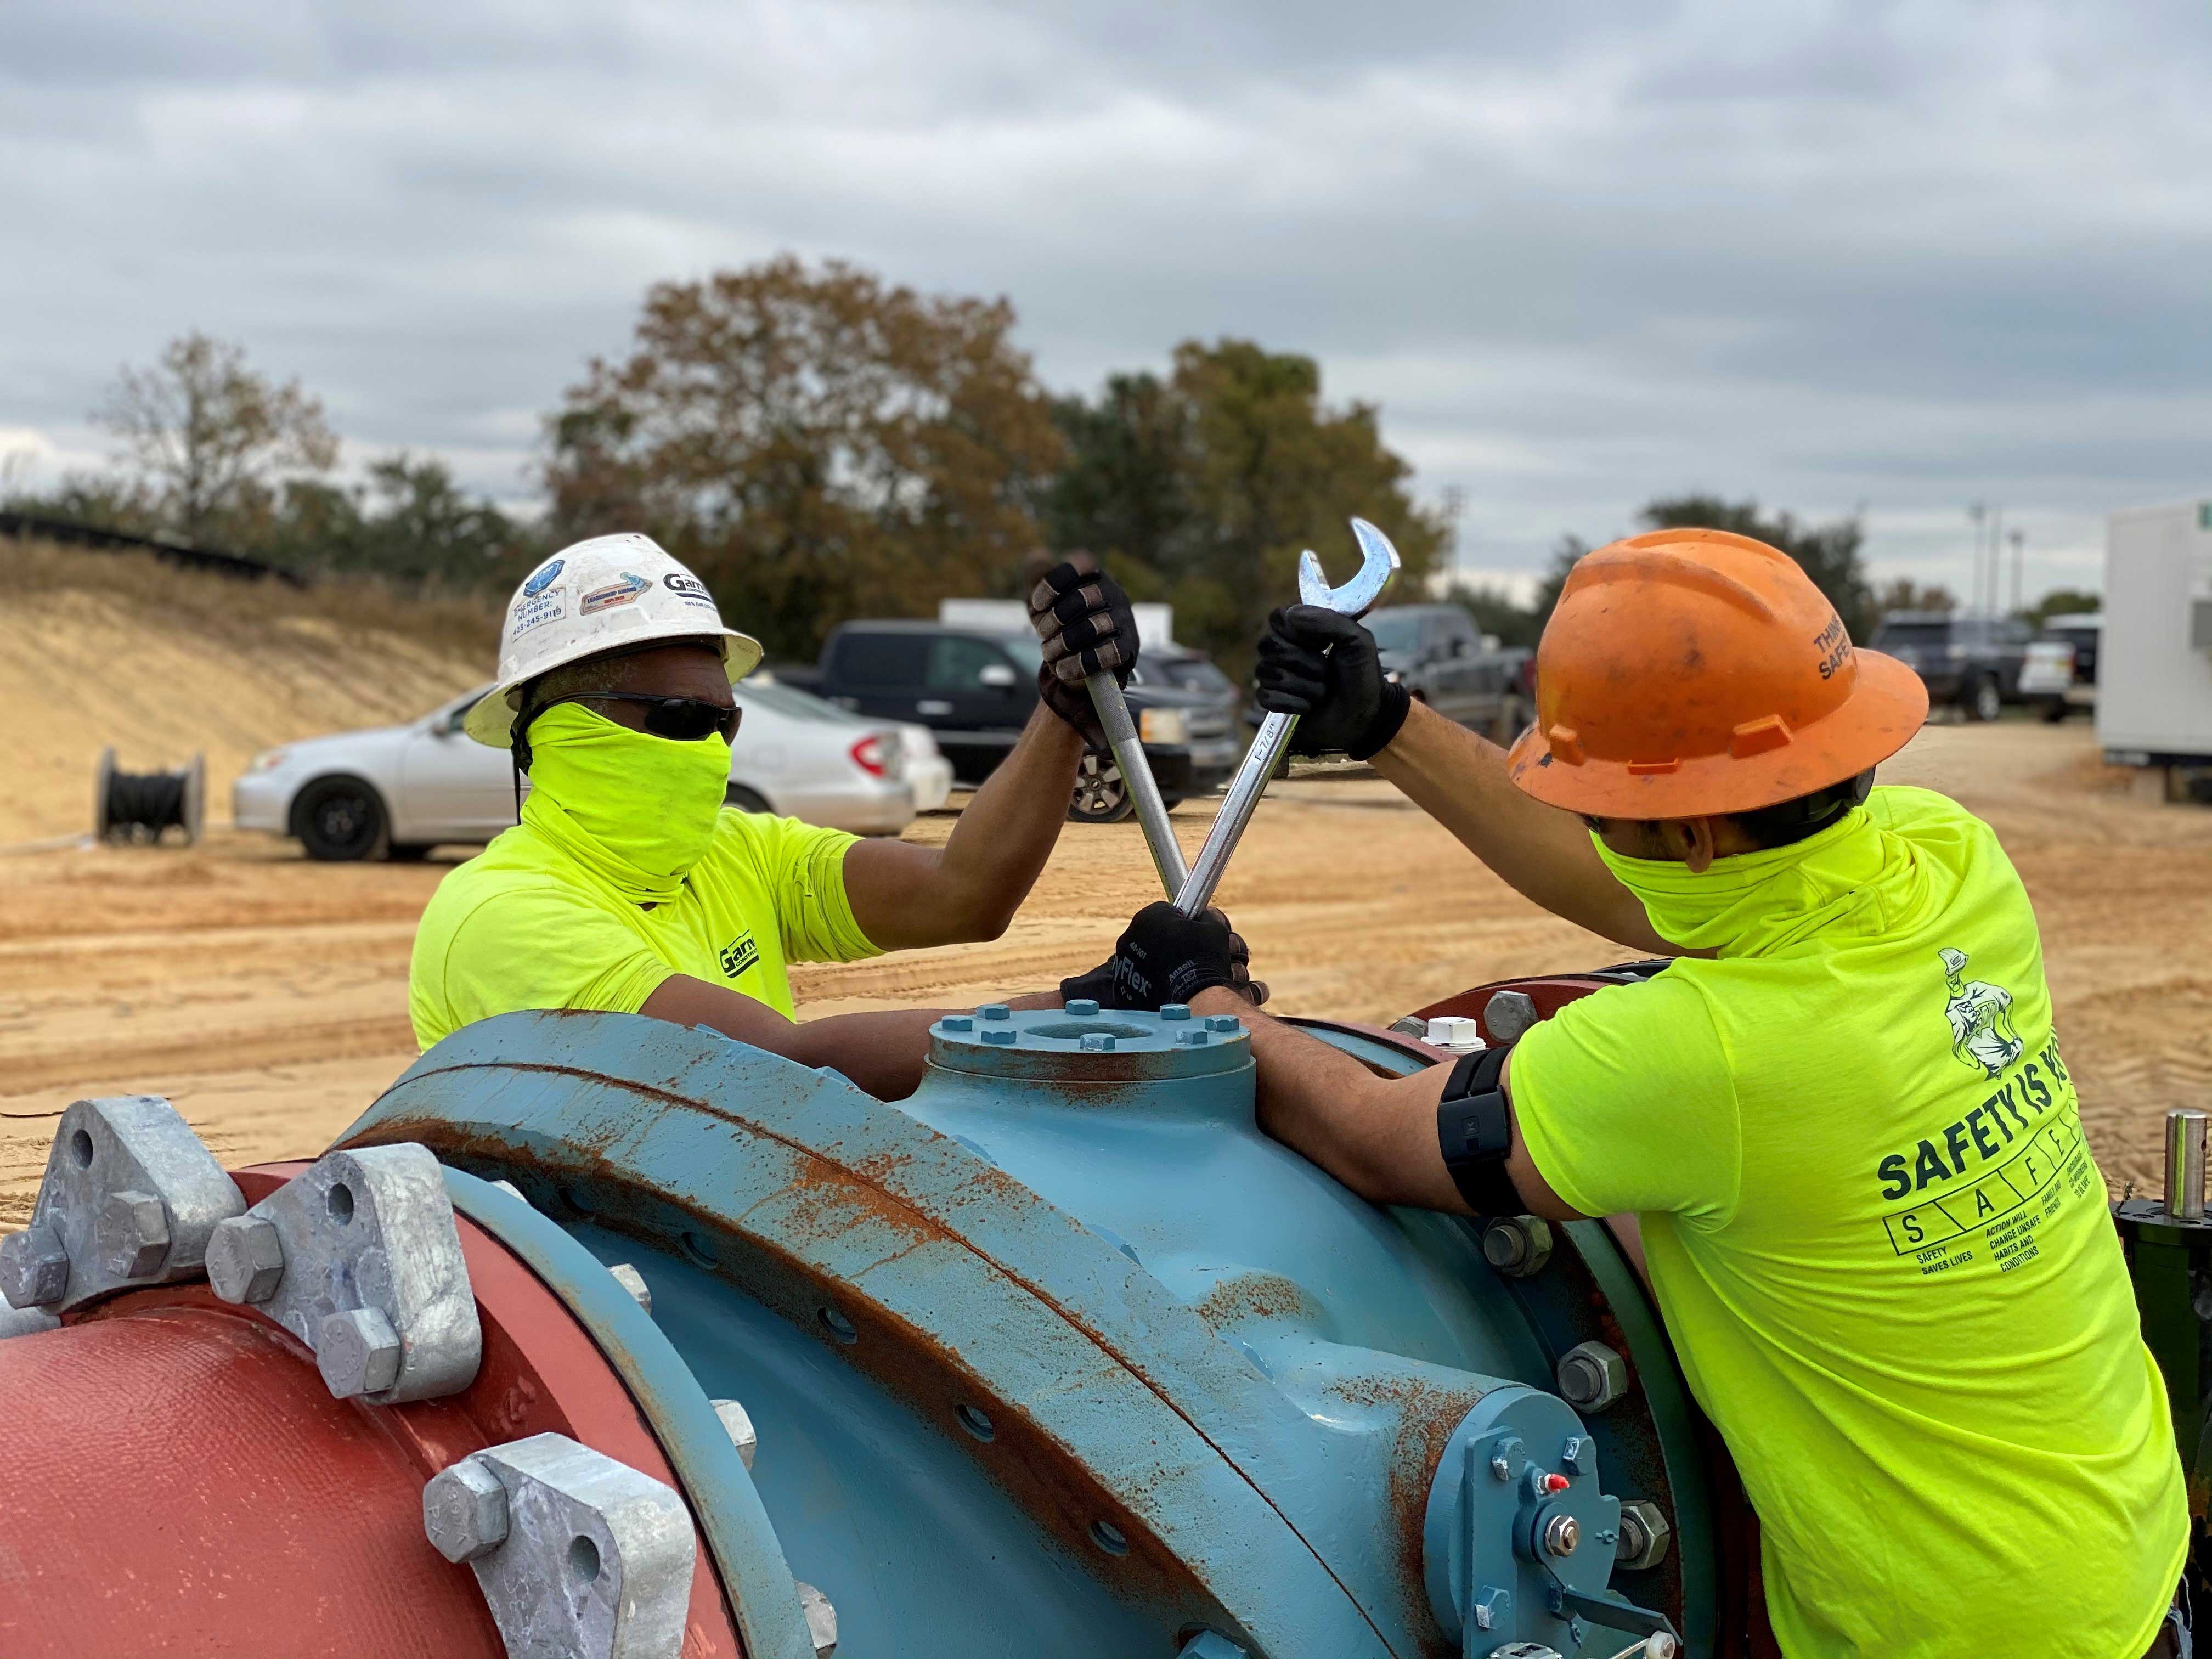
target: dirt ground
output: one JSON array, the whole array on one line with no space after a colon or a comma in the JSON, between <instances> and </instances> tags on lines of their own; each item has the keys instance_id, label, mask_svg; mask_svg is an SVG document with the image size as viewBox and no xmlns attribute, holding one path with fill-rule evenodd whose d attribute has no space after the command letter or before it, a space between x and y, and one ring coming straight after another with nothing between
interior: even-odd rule
<instances>
[{"instance_id":1,"label":"dirt ground","mask_svg":"<svg viewBox=\"0 0 2212 1659\"><path fill-rule=\"evenodd\" d=\"M413 1058L404 985L414 922L446 866L308 864L287 845L223 831L198 848L63 850L0 857L0 1229L25 1220L58 1112L80 1096L140 1091L168 1095L228 1164L316 1152L334 1138ZM2076 1075L2093 1141L2109 1180L2156 1183L2162 1111L2211 1096L2212 811L2145 803L2099 763L2087 729L2008 721L1995 726L1931 726L1883 775L1943 787L1996 825L2038 904L2065 1051ZM1221 892L1281 1011L1382 1022L1465 986L1510 974L1589 967L1620 957L1620 949L1534 910L1371 775L1290 780L1263 805ZM1127 914L1153 895L1139 831L1129 824L1068 828L1039 887L1001 941L793 971L803 1013L913 1004L963 1006L1042 984L1103 957ZM1209 814L1195 802L1176 815L1180 836L1194 851ZM955 820L938 814L913 826L910 838L940 842Z\"/></svg>"}]
</instances>

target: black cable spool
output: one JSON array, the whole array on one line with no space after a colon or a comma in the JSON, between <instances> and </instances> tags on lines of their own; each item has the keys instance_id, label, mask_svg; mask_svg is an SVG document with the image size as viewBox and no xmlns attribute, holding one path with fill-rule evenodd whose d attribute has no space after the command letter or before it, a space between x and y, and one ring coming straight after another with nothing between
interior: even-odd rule
<instances>
[{"instance_id":1,"label":"black cable spool","mask_svg":"<svg viewBox=\"0 0 2212 1659\"><path fill-rule=\"evenodd\" d=\"M204 826L204 757L196 753L182 770L132 775L117 769L112 746L102 751L96 772L94 836L100 841L129 844L157 844L170 828L182 830L186 845L198 842Z\"/></svg>"}]
</instances>

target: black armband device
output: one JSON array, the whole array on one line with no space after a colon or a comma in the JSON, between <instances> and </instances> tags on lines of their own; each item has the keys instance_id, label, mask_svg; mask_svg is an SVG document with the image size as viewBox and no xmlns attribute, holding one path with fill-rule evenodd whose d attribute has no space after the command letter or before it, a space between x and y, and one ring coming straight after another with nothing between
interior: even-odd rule
<instances>
[{"instance_id":1,"label":"black armband device","mask_svg":"<svg viewBox=\"0 0 2212 1659\"><path fill-rule=\"evenodd\" d=\"M1446 1167L1463 1198L1479 1216L1516 1215L1526 1207L1505 1167L1512 1143L1512 1124L1506 1095L1500 1081L1510 1046L1486 1048L1465 1055L1455 1066L1438 1103L1437 1123L1440 1146Z\"/></svg>"}]
</instances>

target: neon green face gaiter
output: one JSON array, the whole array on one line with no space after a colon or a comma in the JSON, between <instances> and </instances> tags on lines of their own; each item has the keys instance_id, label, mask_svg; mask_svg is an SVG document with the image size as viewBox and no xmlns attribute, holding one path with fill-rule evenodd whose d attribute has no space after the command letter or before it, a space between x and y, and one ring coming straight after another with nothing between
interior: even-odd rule
<instances>
[{"instance_id":1,"label":"neon green face gaiter","mask_svg":"<svg viewBox=\"0 0 2212 1659\"><path fill-rule=\"evenodd\" d=\"M1838 823L1799 843L1715 860L1703 873L1693 873L1682 863L1640 860L1617 853L1593 835L1597 854L1619 881L1642 902L1655 931L1663 939L1690 950L1711 950L1723 957L1771 951L1832 926L1852 911L1869 904L1906 902L1917 885L1908 846L1879 830L1864 810L1853 810Z\"/></svg>"},{"instance_id":2,"label":"neon green face gaiter","mask_svg":"<svg viewBox=\"0 0 2212 1659\"><path fill-rule=\"evenodd\" d=\"M526 823L543 834L624 897L635 902L667 902L679 895L684 877L705 854L713 840L729 781L731 747L718 733L698 741L676 741L629 729L572 702L555 705L530 726L532 789L521 814Z\"/></svg>"}]
</instances>

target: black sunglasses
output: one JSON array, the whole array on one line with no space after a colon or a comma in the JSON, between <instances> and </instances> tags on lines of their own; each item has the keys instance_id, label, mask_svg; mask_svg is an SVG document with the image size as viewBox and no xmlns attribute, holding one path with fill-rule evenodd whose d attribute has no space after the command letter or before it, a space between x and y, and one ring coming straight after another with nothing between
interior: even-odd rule
<instances>
[{"instance_id":1,"label":"black sunglasses","mask_svg":"<svg viewBox=\"0 0 2212 1659\"><path fill-rule=\"evenodd\" d=\"M642 728L650 734L676 741L700 741L718 730L726 741L732 741L741 722L743 708L720 704L704 699L628 693L578 693L555 702L623 702L644 705Z\"/></svg>"}]
</instances>

